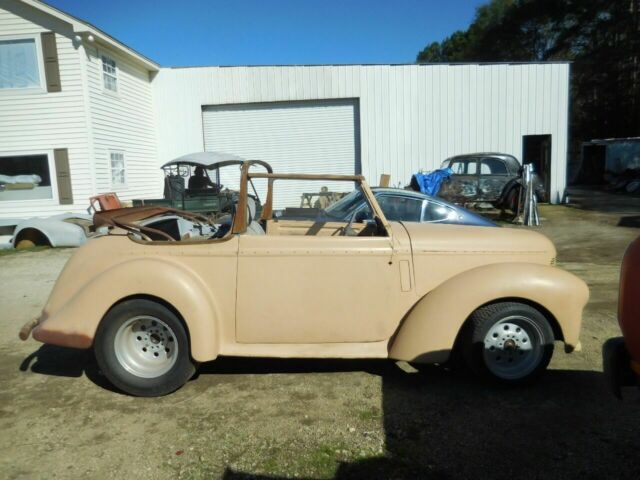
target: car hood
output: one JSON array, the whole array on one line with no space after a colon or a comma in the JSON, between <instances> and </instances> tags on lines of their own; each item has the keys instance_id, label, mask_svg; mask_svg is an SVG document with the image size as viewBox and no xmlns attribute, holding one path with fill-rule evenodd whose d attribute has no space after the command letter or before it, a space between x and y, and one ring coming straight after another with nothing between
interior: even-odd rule
<instances>
[{"instance_id":1,"label":"car hood","mask_svg":"<svg viewBox=\"0 0 640 480\"><path fill-rule=\"evenodd\" d=\"M453 225L404 222L402 224L409 234L414 255L424 254L475 255L481 256L486 255L498 261L524 261L549 265L555 263L556 249L552 242L544 235L524 228L495 228L487 226Z\"/></svg>"}]
</instances>

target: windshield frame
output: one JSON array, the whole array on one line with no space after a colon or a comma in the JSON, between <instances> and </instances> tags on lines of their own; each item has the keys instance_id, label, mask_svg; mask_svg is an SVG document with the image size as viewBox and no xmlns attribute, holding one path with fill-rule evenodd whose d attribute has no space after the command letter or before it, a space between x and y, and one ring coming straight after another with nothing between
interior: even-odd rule
<instances>
[{"instance_id":1,"label":"windshield frame","mask_svg":"<svg viewBox=\"0 0 640 480\"><path fill-rule=\"evenodd\" d=\"M388 238L392 239L392 231L389 223L379 206L371 189L362 175L334 175L328 174L324 175L312 174L277 174L268 169L266 173L260 172L254 173L249 171L251 166L257 163L263 165L264 161L246 161L242 167L242 172L240 186L240 192L237 213L234 218L231 233L238 234L246 232L247 228L247 217L246 213L247 205L248 184L251 178L267 178L267 193L260 220L265 221L270 220L273 214L273 184L276 179L293 180L345 181L356 182L356 188L361 190L373 213L374 218L378 218L382 226L386 231Z\"/></svg>"}]
</instances>

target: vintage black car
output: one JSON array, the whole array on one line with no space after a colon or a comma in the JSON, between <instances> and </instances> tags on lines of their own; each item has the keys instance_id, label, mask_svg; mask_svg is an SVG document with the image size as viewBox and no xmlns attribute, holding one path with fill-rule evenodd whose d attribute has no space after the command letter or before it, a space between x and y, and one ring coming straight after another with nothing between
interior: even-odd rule
<instances>
[{"instance_id":1,"label":"vintage black car","mask_svg":"<svg viewBox=\"0 0 640 480\"><path fill-rule=\"evenodd\" d=\"M453 175L444 181L437 195L451 202L467 206L480 203L488 203L502 210L509 210L515 213L522 184L522 167L518 160L512 155L500 153L473 153L450 157L443 162L441 168L449 168L453 169ZM546 201L543 185L538 176L534 174L534 188L539 201Z\"/></svg>"}]
</instances>

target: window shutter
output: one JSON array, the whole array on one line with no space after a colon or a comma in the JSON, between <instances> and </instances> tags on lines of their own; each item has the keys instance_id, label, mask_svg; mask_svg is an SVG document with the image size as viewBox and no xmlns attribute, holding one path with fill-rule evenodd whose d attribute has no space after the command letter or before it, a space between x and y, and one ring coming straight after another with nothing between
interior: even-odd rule
<instances>
[{"instance_id":1,"label":"window shutter","mask_svg":"<svg viewBox=\"0 0 640 480\"><path fill-rule=\"evenodd\" d=\"M57 50L56 37L54 32L45 32L41 34L41 41L44 61L45 75L47 87L47 92L61 92L61 85Z\"/></svg>"},{"instance_id":2,"label":"window shutter","mask_svg":"<svg viewBox=\"0 0 640 480\"><path fill-rule=\"evenodd\" d=\"M72 188L71 183L71 178L69 166L68 153L68 149L55 149L54 154L57 182L59 201L60 205L73 204Z\"/></svg>"}]
</instances>

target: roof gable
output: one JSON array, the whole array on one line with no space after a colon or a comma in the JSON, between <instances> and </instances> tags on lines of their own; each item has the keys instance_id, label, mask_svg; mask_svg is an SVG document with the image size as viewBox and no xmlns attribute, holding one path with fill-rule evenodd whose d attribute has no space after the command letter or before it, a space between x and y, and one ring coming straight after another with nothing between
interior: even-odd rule
<instances>
[{"instance_id":1,"label":"roof gable","mask_svg":"<svg viewBox=\"0 0 640 480\"><path fill-rule=\"evenodd\" d=\"M77 18L43 2L38 0L17 0L19 2L71 25L74 33L81 35L88 40L91 35L94 41L104 44L117 50L125 54L144 66L147 70L155 72L159 70L159 65L155 62L119 41L93 25L83 20Z\"/></svg>"}]
</instances>

